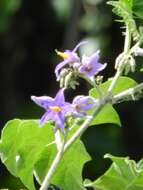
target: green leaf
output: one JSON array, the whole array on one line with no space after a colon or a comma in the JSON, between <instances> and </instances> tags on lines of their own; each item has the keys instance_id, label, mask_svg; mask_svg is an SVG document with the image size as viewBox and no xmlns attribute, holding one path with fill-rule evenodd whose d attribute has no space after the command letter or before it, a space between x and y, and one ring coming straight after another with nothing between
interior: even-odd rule
<instances>
[{"instance_id":1,"label":"green leaf","mask_svg":"<svg viewBox=\"0 0 143 190\"><path fill-rule=\"evenodd\" d=\"M23 183L29 190L35 190L33 179L33 174L37 174L35 179L43 180L56 154L56 144L49 144L54 141L54 136L53 127L49 122L41 128L38 128L39 122L34 120L20 120L16 119L7 123L2 132L2 135L0 143L0 156L2 161L6 166L9 171L15 176L20 178ZM57 171L53 177L52 182L54 184L60 186L65 189L68 190L80 189L83 190L84 188L82 184L82 170L84 163L88 161L90 158L84 147L84 146L79 139L65 154L61 163Z\"/></svg>"},{"instance_id":2,"label":"green leaf","mask_svg":"<svg viewBox=\"0 0 143 190\"><path fill-rule=\"evenodd\" d=\"M128 77L123 77L123 76L119 78L117 82L115 87L112 92L112 95L115 95L123 91L128 89L129 88L133 87L137 85L136 81L135 81L132 79ZM107 94L106 93L111 83L112 79L110 79L100 85L99 86L103 93L103 94ZM90 90L90 95L96 98L100 97L98 95L98 94L97 90L95 88Z\"/></svg>"},{"instance_id":3,"label":"green leaf","mask_svg":"<svg viewBox=\"0 0 143 190\"><path fill-rule=\"evenodd\" d=\"M139 33L138 33L135 21L133 18L133 0L120 0L118 1L108 1L108 4L112 5L114 8L113 7L113 12L117 15L122 18L122 20L125 24L126 25L128 26L131 33L135 42L136 41L139 39Z\"/></svg>"},{"instance_id":4,"label":"green leaf","mask_svg":"<svg viewBox=\"0 0 143 190\"><path fill-rule=\"evenodd\" d=\"M115 109L114 109L112 105L109 104L105 106L95 118L95 120L94 118L90 125L97 125L101 124L110 123L120 126L121 126L121 124L119 116ZM90 110L90 114L92 114L93 110L92 113Z\"/></svg>"},{"instance_id":5,"label":"green leaf","mask_svg":"<svg viewBox=\"0 0 143 190\"><path fill-rule=\"evenodd\" d=\"M84 147L82 143L78 139L72 146L65 154L59 166L52 179L51 183L56 185L60 187L64 190L85 190L82 180L82 170L83 166L86 162L90 160L90 158ZM35 167L36 178L41 184L50 166L52 161L55 156L55 150L50 150L49 152L45 151L41 154L40 160L37 163ZM48 163L47 161L47 156L49 159Z\"/></svg>"},{"instance_id":6,"label":"green leaf","mask_svg":"<svg viewBox=\"0 0 143 190\"><path fill-rule=\"evenodd\" d=\"M2 132L2 134L0 146L0 153L2 161L6 166L9 171L15 176L20 178L23 183L28 189L32 190L36 189L34 188L33 177L33 168L39 157L39 155L46 145L52 141L53 141L53 132L51 127L49 123L41 128L38 127L38 122L33 120L25 121L20 120L16 119L11 121L7 123Z\"/></svg>"},{"instance_id":7,"label":"green leaf","mask_svg":"<svg viewBox=\"0 0 143 190\"><path fill-rule=\"evenodd\" d=\"M97 179L97 180L89 184L89 185L95 187L93 188L98 188L101 190L142 190L143 188L143 166L142 168L143 161L140 161L140 162L136 164L136 162L132 160L131 160L127 157L116 157L108 154L104 156L106 157L104 158L110 158L112 161L113 162L111 166L105 174Z\"/></svg>"},{"instance_id":8,"label":"green leaf","mask_svg":"<svg viewBox=\"0 0 143 190\"><path fill-rule=\"evenodd\" d=\"M112 105L109 104L105 106L93 121L92 121L91 125L96 125L100 124L109 123L115 124L121 126L120 118L119 118L118 114L115 109L114 109ZM118 80L116 85L112 92L112 96L113 95L117 94L131 87L133 87L137 84L133 79L126 77L120 77ZM103 94L105 95L110 85L112 80L108 80L100 85L99 86ZM99 96L97 90L94 88L90 90L89 95L95 98L99 98ZM92 114L93 111L89 113Z\"/></svg>"}]
</instances>

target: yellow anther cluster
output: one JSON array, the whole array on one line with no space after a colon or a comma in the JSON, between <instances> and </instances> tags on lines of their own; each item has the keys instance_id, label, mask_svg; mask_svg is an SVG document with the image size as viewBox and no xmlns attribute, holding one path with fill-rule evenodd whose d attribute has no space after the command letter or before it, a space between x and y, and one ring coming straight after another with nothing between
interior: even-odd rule
<instances>
[{"instance_id":1,"label":"yellow anther cluster","mask_svg":"<svg viewBox=\"0 0 143 190\"><path fill-rule=\"evenodd\" d=\"M57 113L59 113L61 110L62 109L58 106L50 106L50 109Z\"/></svg>"},{"instance_id":2,"label":"yellow anther cluster","mask_svg":"<svg viewBox=\"0 0 143 190\"><path fill-rule=\"evenodd\" d=\"M62 58L65 59L69 58L69 55L67 53L61 52L57 50L55 50L57 54L58 55Z\"/></svg>"}]
</instances>

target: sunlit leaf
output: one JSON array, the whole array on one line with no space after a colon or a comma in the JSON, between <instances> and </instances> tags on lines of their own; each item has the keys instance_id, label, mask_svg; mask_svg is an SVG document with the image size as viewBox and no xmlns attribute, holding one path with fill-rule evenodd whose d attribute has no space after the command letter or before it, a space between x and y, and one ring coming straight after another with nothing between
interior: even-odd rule
<instances>
[{"instance_id":1,"label":"sunlit leaf","mask_svg":"<svg viewBox=\"0 0 143 190\"><path fill-rule=\"evenodd\" d=\"M34 184L33 177L34 173L39 182L43 180L57 152L55 143L50 143L54 141L54 134L53 127L49 122L41 128L38 128L39 122L34 120L27 120L25 121L16 119L7 123L2 132L0 147L0 156L2 161L6 166L10 173L17 177L19 177L23 183L29 190L35 190ZM82 184L82 170L84 165L90 158L84 147L84 146L80 140L77 140L73 146L66 152L61 163L58 168L51 182L54 184L67 190L75 190L79 189L83 190L84 188Z\"/></svg>"},{"instance_id":2,"label":"sunlit leaf","mask_svg":"<svg viewBox=\"0 0 143 190\"><path fill-rule=\"evenodd\" d=\"M114 109L112 105L109 104L105 106L100 112L93 120L90 125L97 125L109 123L114 124L120 126L121 126L121 124L119 116L115 109ZM90 112L92 115L93 110L92 112Z\"/></svg>"},{"instance_id":3,"label":"sunlit leaf","mask_svg":"<svg viewBox=\"0 0 143 190\"><path fill-rule=\"evenodd\" d=\"M2 161L6 166L9 171L15 176L20 178L23 183L27 188L31 190L36 189L34 188L33 177L33 168L39 157L39 155L46 145L52 141L53 139L53 133L50 124L45 125L41 128L38 127L38 125L37 121L25 121L15 119L7 123L2 132L2 135L0 147L0 153Z\"/></svg>"},{"instance_id":4,"label":"sunlit leaf","mask_svg":"<svg viewBox=\"0 0 143 190\"><path fill-rule=\"evenodd\" d=\"M133 160L131 160L127 157L116 157L108 154L104 156L106 157L104 158L110 158L112 161L113 162L111 166L105 174L100 177L95 181L88 184L90 186L91 186L95 188L99 188L101 190L142 190L143 188L143 160L136 164L137 163Z\"/></svg>"}]
</instances>

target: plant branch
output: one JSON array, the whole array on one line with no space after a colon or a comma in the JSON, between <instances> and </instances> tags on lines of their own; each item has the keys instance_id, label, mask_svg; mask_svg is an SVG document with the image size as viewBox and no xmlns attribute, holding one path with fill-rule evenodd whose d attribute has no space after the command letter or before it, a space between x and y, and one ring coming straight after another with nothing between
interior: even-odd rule
<instances>
[{"instance_id":1,"label":"plant branch","mask_svg":"<svg viewBox=\"0 0 143 190\"><path fill-rule=\"evenodd\" d=\"M123 101L128 100L128 101L131 100L137 100L142 93L143 87L143 83L140 83L140 84L132 88L130 88L114 96L111 101L112 104L118 103Z\"/></svg>"},{"instance_id":2,"label":"plant branch","mask_svg":"<svg viewBox=\"0 0 143 190\"><path fill-rule=\"evenodd\" d=\"M55 140L58 152L59 150L60 152L60 150L62 146L62 142L60 132L58 128L57 131L55 133Z\"/></svg>"},{"instance_id":3,"label":"plant branch","mask_svg":"<svg viewBox=\"0 0 143 190\"><path fill-rule=\"evenodd\" d=\"M130 51L131 41L131 36L130 31L128 25L126 27L125 39L124 48L124 53L128 53L129 49Z\"/></svg>"},{"instance_id":4,"label":"plant branch","mask_svg":"<svg viewBox=\"0 0 143 190\"><path fill-rule=\"evenodd\" d=\"M40 190L47 190L50 184L51 179L57 168L57 167L59 164L63 156L64 148L66 140L66 136L68 135L65 134L62 144L59 151L58 152L49 170L40 188Z\"/></svg>"}]
</instances>

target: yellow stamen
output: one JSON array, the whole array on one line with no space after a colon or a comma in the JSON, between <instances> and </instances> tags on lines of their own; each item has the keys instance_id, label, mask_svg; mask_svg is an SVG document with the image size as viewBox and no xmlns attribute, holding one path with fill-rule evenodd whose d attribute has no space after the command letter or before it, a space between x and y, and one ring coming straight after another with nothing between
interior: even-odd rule
<instances>
[{"instance_id":1,"label":"yellow stamen","mask_svg":"<svg viewBox=\"0 0 143 190\"><path fill-rule=\"evenodd\" d=\"M58 55L62 58L65 59L69 58L69 55L67 53L61 52L57 50L55 50L57 54Z\"/></svg>"},{"instance_id":2,"label":"yellow stamen","mask_svg":"<svg viewBox=\"0 0 143 190\"><path fill-rule=\"evenodd\" d=\"M58 106L50 106L50 109L57 113L59 113L61 110L62 109Z\"/></svg>"}]
</instances>

